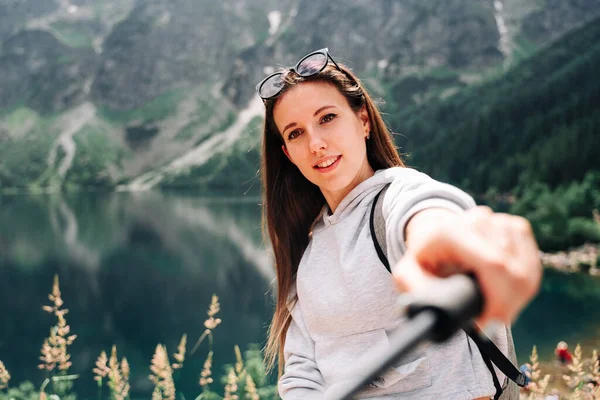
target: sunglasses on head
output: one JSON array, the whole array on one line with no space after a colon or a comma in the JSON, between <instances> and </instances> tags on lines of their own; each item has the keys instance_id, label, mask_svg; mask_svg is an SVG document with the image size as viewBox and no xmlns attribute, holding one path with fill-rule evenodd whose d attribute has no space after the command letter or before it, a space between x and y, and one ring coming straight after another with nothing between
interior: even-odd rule
<instances>
[{"instance_id":1,"label":"sunglasses on head","mask_svg":"<svg viewBox=\"0 0 600 400\"><path fill-rule=\"evenodd\" d=\"M262 80L256 87L256 89L259 95L263 100L267 100L276 96L281 92L285 84L284 77L287 72L292 71L298 75L306 78L315 75L324 70L330 59L339 71L342 71L338 65L328 52L328 48L324 48L319 50L312 52L305 56L293 67L286 71L273 73Z\"/></svg>"}]
</instances>

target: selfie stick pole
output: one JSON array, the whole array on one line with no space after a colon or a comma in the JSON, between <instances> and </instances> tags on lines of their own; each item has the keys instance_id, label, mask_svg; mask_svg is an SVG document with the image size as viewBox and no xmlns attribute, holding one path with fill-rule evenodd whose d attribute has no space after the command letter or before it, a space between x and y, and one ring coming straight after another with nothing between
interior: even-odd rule
<instances>
[{"instance_id":1,"label":"selfie stick pole","mask_svg":"<svg viewBox=\"0 0 600 400\"><path fill-rule=\"evenodd\" d=\"M408 322L390 336L390 349L384 354L379 354L374 357L371 362L364 366L353 384L343 392L327 400L353 400L353 396L394 364L419 343L426 340L441 342L447 339L459 329L465 326L475 317L480 314L483 307L483 298L476 282L472 276L462 275L455 275L445 279L441 279L428 287L426 291L411 294L411 300L407 307Z\"/></svg>"}]
</instances>

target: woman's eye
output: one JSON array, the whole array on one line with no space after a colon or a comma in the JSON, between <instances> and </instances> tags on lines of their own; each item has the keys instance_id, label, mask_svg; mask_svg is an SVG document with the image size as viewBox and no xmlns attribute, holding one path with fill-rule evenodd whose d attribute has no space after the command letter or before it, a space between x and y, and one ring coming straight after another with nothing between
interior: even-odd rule
<instances>
[{"instance_id":1,"label":"woman's eye","mask_svg":"<svg viewBox=\"0 0 600 400\"><path fill-rule=\"evenodd\" d=\"M331 113L324 115L321 119L321 123L326 123L331 121L338 115Z\"/></svg>"},{"instance_id":2,"label":"woman's eye","mask_svg":"<svg viewBox=\"0 0 600 400\"><path fill-rule=\"evenodd\" d=\"M300 130L298 129L291 131L288 135L288 140L291 140L295 138L300 134Z\"/></svg>"}]
</instances>

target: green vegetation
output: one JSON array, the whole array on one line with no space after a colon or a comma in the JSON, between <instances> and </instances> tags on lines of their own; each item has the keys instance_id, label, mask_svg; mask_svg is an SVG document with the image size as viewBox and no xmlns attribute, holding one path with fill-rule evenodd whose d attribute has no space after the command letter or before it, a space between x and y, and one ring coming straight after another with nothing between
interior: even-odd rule
<instances>
[{"instance_id":1,"label":"green vegetation","mask_svg":"<svg viewBox=\"0 0 600 400\"><path fill-rule=\"evenodd\" d=\"M193 137L194 136L196 131L202 124L201 122L194 120L196 121L191 122L179 131L175 137L175 140L185 141Z\"/></svg>"},{"instance_id":2,"label":"green vegetation","mask_svg":"<svg viewBox=\"0 0 600 400\"><path fill-rule=\"evenodd\" d=\"M108 171L108 167L119 167L125 154L123 150L115 143L111 141L108 135L100 128L91 124L87 124L73 137L77 147L74 160L64 179L64 187L68 189L74 189L82 187L97 188L109 188L114 187L116 183L113 176Z\"/></svg>"},{"instance_id":3,"label":"green vegetation","mask_svg":"<svg viewBox=\"0 0 600 400\"><path fill-rule=\"evenodd\" d=\"M186 398L180 387L182 373L189 363L189 358L197 352L205 355L202 371L197 372L199 394L195 400L206 400L245 399L249 400L278 399L277 388L272 384L264 368L262 353L258 345L250 345L243 355L239 347L234 345L235 364L224 365L221 377L213 376L214 342L220 337L215 333L222 321L219 317L221 307L218 297L213 293L204 324L204 330L198 339L192 344L184 332L175 351L170 353L165 345L157 344L152 359L148 358L153 399L171 400ZM81 340L76 333L79 329L72 329L67 322L67 311L62 296L57 275L55 275L52 290L48 297L51 303L41 308L53 317L54 323L50 330L50 335L43 340L39 368L47 372L47 378L36 388L32 382L23 382L17 385L11 383L10 367L0 361L0 400L24 400L53 399L74 400L78 398L74 385L81 377L69 372L72 367L70 351L74 342ZM571 399L596 399L600 397L600 360L596 350L584 353L579 343L571 354L572 360L564 364L540 362L536 346L533 346L525 374L531 381L520 391L521 398L544 399L546 395L552 394ZM113 345L110 351L101 351L92 369L99 399L130 400L132 373L138 364L129 362L127 357L118 357L117 346ZM213 389L217 384L214 379L219 379L224 390L223 397Z\"/></svg>"},{"instance_id":4,"label":"green vegetation","mask_svg":"<svg viewBox=\"0 0 600 400\"><path fill-rule=\"evenodd\" d=\"M581 244L587 241L600 242L600 223L593 220L593 210L600 210L600 171L589 171L581 182L573 182L560 186L553 190L545 183L537 182L524 188L518 192L517 202L511 206L510 212L516 214L524 216L531 222L535 235L542 250L560 250Z\"/></svg>"},{"instance_id":5,"label":"green vegetation","mask_svg":"<svg viewBox=\"0 0 600 400\"><path fill-rule=\"evenodd\" d=\"M199 186L216 193L250 193L257 194L260 190L260 185L257 175L260 164L260 134L262 123L262 117L255 117L249 123L241 137L226 153L215 154L207 163L190 169L188 173L166 178L161 183L162 188L185 188L193 186ZM226 178L235 176L235 180Z\"/></svg>"},{"instance_id":6,"label":"green vegetation","mask_svg":"<svg viewBox=\"0 0 600 400\"><path fill-rule=\"evenodd\" d=\"M534 43L528 40L525 36L521 35L517 35L514 39L515 48L514 49L516 55L519 59L523 59L531 55L536 51L538 46Z\"/></svg>"},{"instance_id":7,"label":"green vegetation","mask_svg":"<svg viewBox=\"0 0 600 400\"><path fill-rule=\"evenodd\" d=\"M580 244L585 240L599 241L598 227L592 220L592 211L600 206L600 182L593 171L600 171L600 134L600 84L594 66L600 64L600 19L596 19L521 63L500 77L466 89L445 100L433 100L422 105L409 107L387 117L392 128L401 134L396 138L401 151L409 154L408 163L440 180L450 182L476 194L492 191L499 193L512 193L520 200L511 210L530 219L543 249L549 250ZM407 82L401 82L390 91L394 104L406 104ZM579 191L586 192L585 208L580 206L581 199L572 194Z\"/></svg>"},{"instance_id":8,"label":"green vegetation","mask_svg":"<svg viewBox=\"0 0 600 400\"><path fill-rule=\"evenodd\" d=\"M18 131L28 124L34 125L38 122L39 118L38 113L33 110L26 107L18 107L8 114L2 119L3 124L11 131Z\"/></svg>"},{"instance_id":9,"label":"green vegetation","mask_svg":"<svg viewBox=\"0 0 600 400\"><path fill-rule=\"evenodd\" d=\"M92 48L93 44L93 34L86 29L84 25L80 24L71 24L64 22L55 22L51 24L53 35L62 43L67 46L74 48Z\"/></svg>"},{"instance_id":10,"label":"green vegetation","mask_svg":"<svg viewBox=\"0 0 600 400\"><path fill-rule=\"evenodd\" d=\"M197 113L193 121L192 121L179 131L175 137L176 140L185 141L195 136L197 130L204 125L213 123L215 118L221 116L222 111L218 109L217 104L213 101L207 99L199 98L197 102ZM222 132L234 123L237 115L234 110L228 110L223 118L219 119L217 126L209 132L206 133L200 140L194 144L196 146L209 137L213 133Z\"/></svg>"},{"instance_id":11,"label":"green vegetation","mask_svg":"<svg viewBox=\"0 0 600 400\"><path fill-rule=\"evenodd\" d=\"M17 130L33 118L32 126L20 133L19 137L14 139L9 137L2 141L0 147L0 191L10 188L25 189L47 170L48 155L55 139L56 132L52 128L55 117L41 117L30 110L19 107L2 120L9 126Z\"/></svg>"},{"instance_id":12,"label":"green vegetation","mask_svg":"<svg viewBox=\"0 0 600 400\"><path fill-rule=\"evenodd\" d=\"M150 363L150 373L149 379L153 385L152 399L166 400L185 399L184 394L177 390L179 378L189 355L194 354L207 338L206 358L203 369L199 374L199 394L196 400L218 400L243 398L253 400L278 398L275 386L269 384L262 360L262 353L258 346L251 344L243 356L237 344L234 348L236 359L235 365L225 365L225 375L221 378L224 388L224 398L210 388L214 382L212 377L213 343L215 339L214 331L221 324L219 298L213 294L208 313L208 317L204 323L205 330L188 353L187 335L183 334L175 353L170 358L166 345L158 344ZM41 308L56 317L56 323L50 328L50 336L45 339L42 345L39 369L45 370L48 376L37 391L31 382L25 382L15 387L10 386L11 375L8 368L0 360L0 400L27 400L50 399L77 400L77 395L73 389L73 383L80 377L69 373L71 365L69 350L77 337L71 330L65 316L68 311L64 306L57 276L55 276L52 291L48 297L52 305L46 305ZM94 378L97 383L99 399L108 398L115 400L130 399L130 387L131 367L126 357L118 358L117 349L113 344L109 357L106 351L101 352L93 368Z\"/></svg>"},{"instance_id":13,"label":"green vegetation","mask_svg":"<svg viewBox=\"0 0 600 400\"><path fill-rule=\"evenodd\" d=\"M246 15L247 20L252 24L253 32L255 41L257 46L262 45L268 38L270 36L269 31L270 23L267 15L265 12L264 8L260 7L257 3L248 4L248 9Z\"/></svg>"},{"instance_id":14,"label":"green vegetation","mask_svg":"<svg viewBox=\"0 0 600 400\"><path fill-rule=\"evenodd\" d=\"M141 107L131 110L115 110L105 106L99 108L99 114L105 119L111 122L119 124L126 124L136 120L145 121L155 121L164 119L175 114L179 103L185 94L185 90L180 88L163 93Z\"/></svg>"},{"instance_id":15,"label":"green vegetation","mask_svg":"<svg viewBox=\"0 0 600 400\"><path fill-rule=\"evenodd\" d=\"M483 193L491 186L496 186L500 192L510 191L519 183L546 182L551 187L582 178L589 169L600 166L600 159L595 154L600 145L600 136L596 134L600 128L600 84L593 66L600 62L600 43L596 40L600 32L600 22L596 20L522 63L498 79L466 89L444 101L435 100L421 106L410 107L389 117L393 130L410 136L410 164L420 168L440 179L458 184L474 193ZM394 101L401 101L402 92L391 92Z\"/></svg>"}]
</instances>

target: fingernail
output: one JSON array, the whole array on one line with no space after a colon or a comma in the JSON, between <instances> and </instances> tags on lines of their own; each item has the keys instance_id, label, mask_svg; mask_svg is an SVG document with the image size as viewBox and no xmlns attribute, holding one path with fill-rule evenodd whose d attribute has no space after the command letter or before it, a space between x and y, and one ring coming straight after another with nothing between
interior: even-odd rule
<instances>
[{"instance_id":1,"label":"fingernail","mask_svg":"<svg viewBox=\"0 0 600 400\"><path fill-rule=\"evenodd\" d=\"M503 322L499 320L494 319L490 320L489 320L487 324L482 328L482 334L484 334L488 339L492 339L492 338L498 331L503 326Z\"/></svg>"}]
</instances>

